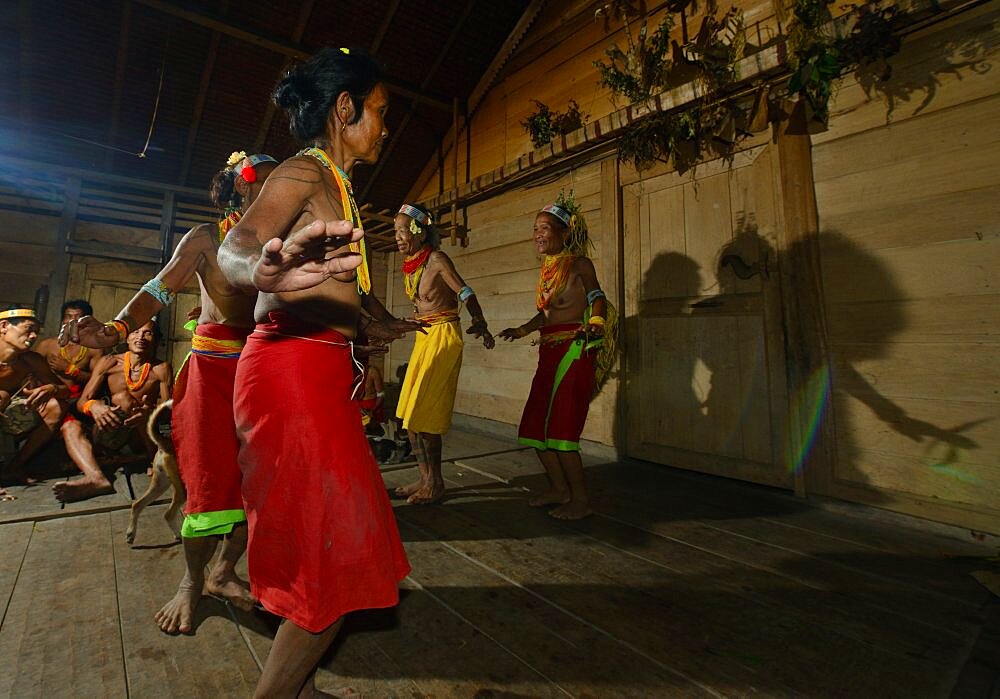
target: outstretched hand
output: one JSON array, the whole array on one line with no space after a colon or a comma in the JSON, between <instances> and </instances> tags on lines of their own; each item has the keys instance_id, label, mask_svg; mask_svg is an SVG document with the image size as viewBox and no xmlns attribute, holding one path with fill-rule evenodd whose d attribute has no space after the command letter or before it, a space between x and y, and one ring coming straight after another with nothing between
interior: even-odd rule
<instances>
[{"instance_id":1,"label":"outstretched hand","mask_svg":"<svg viewBox=\"0 0 1000 699\"><path fill-rule=\"evenodd\" d=\"M472 335L478 339L482 340L485 348L492 349L496 346L494 336L489 332L486 320L481 318L474 321L467 330L466 333Z\"/></svg>"},{"instance_id":2,"label":"outstretched hand","mask_svg":"<svg viewBox=\"0 0 1000 699\"><path fill-rule=\"evenodd\" d=\"M420 321L404 319L389 319L381 321L373 320L364 328L365 335L373 340L388 342L404 337L408 332L420 332L426 334L425 328L430 325Z\"/></svg>"},{"instance_id":3,"label":"outstretched hand","mask_svg":"<svg viewBox=\"0 0 1000 699\"><path fill-rule=\"evenodd\" d=\"M519 327L515 328L506 328L499 333L499 336L506 341L513 341L525 337L526 333Z\"/></svg>"},{"instance_id":4,"label":"outstretched hand","mask_svg":"<svg viewBox=\"0 0 1000 699\"><path fill-rule=\"evenodd\" d=\"M119 341L119 335L116 328L106 325L92 316L87 315L63 325L60 330L58 340L60 347L72 342L93 349L100 349L114 347Z\"/></svg>"},{"instance_id":5,"label":"outstretched hand","mask_svg":"<svg viewBox=\"0 0 1000 699\"><path fill-rule=\"evenodd\" d=\"M361 254L340 250L349 243L359 241L363 236L362 229L354 229L350 221L328 221L316 220L290 234L286 239L274 238L265 243L260 258L254 268L253 281L257 289L266 292L283 292L304 290L316 286L336 274L353 270L362 264Z\"/></svg>"}]
</instances>

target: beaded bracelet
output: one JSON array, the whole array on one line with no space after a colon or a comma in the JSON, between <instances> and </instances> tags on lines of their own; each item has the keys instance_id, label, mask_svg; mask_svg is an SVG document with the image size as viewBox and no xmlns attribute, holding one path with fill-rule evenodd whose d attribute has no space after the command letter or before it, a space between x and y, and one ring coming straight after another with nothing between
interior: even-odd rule
<instances>
[{"instance_id":1,"label":"beaded bracelet","mask_svg":"<svg viewBox=\"0 0 1000 699\"><path fill-rule=\"evenodd\" d=\"M113 328L118 335L118 343L124 343L131 331L127 323L124 320L116 319L105 323L105 326Z\"/></svg>"}]
</instances>

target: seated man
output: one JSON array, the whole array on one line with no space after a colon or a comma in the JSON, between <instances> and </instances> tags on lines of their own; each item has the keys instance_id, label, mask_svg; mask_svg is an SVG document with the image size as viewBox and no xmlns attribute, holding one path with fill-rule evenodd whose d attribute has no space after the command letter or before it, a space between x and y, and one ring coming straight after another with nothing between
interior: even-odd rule
<instances>
[{"instance_id":1,"label":"seated man","mask_svg":"<svg viewBox=\"0 0 1000 699\"><path fill-rule=\"evenodd\" d=\"M69 341L62 347L56 337L44 339L38 342L35 351L46 359L50 367L69 389L71 409L91 376L93 366L103 353L100 349L91 349ZM94 313L91 306L85 299L69 300L63 304L61 312L63 325ZM75 419L71 410L67 412L66 419Z\"/></svg>"},{"instance_id":2,"label":"seated man","mask_svg":"<svg viewBox=\"0 0 1000 699\"><path fill-rule=\"evenodd\" d=\"M65 385L52 371L43 357L30 349L37 338L40 325L33 308L12 308L0 313L0 444L0 457L4 462L4 482L34 483L24 474L24 466L54 435L64 413L64 405L60 402L68 398L69 392ZM26 439L18 450L17 444L21 439Z\"/></svg>"},{"instance_id":3,"label":"seated man","mask_svg":"<svg viewBox=\"0 0 1000 699\"><path fill-rule=\"evenodd\" d=\"M103 357L96 362L90 379L82 391L77 406L80 412L91 417L94 422L90 438L82 422L70 421L63 424L62 433L69 456L84 475L81 479L56 483L53 490L58 501L68 502L85 499L114 491L113 487L101 469L95 456L95 446L99 453L116 453L127 445L136 453L148 453L151 457L155 449L146 435L145 422L158 402L169 399L172 391L172 371L169 363L158 361L153 354L161 336L154 319L127 334L128 351Z\"/></svg>"}]
</instances>

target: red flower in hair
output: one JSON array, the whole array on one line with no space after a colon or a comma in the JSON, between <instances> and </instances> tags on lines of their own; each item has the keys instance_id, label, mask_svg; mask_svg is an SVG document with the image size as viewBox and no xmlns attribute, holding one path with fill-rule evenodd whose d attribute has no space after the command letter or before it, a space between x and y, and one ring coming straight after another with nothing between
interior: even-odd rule
<instances>
[{"instance_id":1,"label":"red flower in hair","mask_svg":"<svg viewBox=\"0 0 1000 699\"><path fill-rule=\"evenodd\" d=\"M248 165L241 170L240 175L247 183L254 183L257 179L257 174L254 167L252 165Z\"/></svg>"}]
</instances>

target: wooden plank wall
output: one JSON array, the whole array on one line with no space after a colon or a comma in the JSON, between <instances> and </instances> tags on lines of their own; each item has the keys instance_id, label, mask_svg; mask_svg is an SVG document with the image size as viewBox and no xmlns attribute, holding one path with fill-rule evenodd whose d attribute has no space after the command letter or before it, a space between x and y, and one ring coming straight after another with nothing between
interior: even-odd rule
<instances>
[{"instance_id":1,"label":"wooden plank wall","mask_svg":"<svg viewBox=\"0 0 1000 699\"><path fill-rule=\"evenodd\" d=\"M515 190L469 208L469 224L474 232L467 248L449 246L446 240L442 248L453 260L460 274L475 289L493 333L524 323L535 314L535 289L541 260L531 239L534 217L541 207L553 201L561 189L573 189L588 221L594 246L593 258L603 285L615 302L615 278L607 271L616 267L615 239L602 226L602 191L615 189L602 187L602 163L598 162L581 167L552 181L530 188ZM456 412L513 424L519 421L537 361L537 349L527 339L514 343L499 342L491 352L474 341L466 341ZM610 384L592 404L584 438L611 444L616 386ZM413 307L405 295L400 271L401 257L398 253L391 256L390 281L393 313L398 316L413 314ZM397 368L408 360L413 338L393 342L389 362L389 376L394 377ZM468 316L463 311L463 326L468 327ZM614 170L613 160L604 168Z\"/></svg>"},{"instance_id":2,"label":"wooden plank wall","mask_svg":"<svg viewBox=\"0 0 1000 699\"><path fill-rule=\"evenodd\" d=\"M471 178L486 173L532 150L531 139L519 123L536 110L533 99L542 101L555 111L564 112L570 99L575 99L592 122L616 110L611 93L598 84L599 74L592 62L605 59L605 50L613 43L626 47L625 33L620 22L612 21L605 32L605 21L595 19L594 12L598 4L588 0L548 2L478 107L471 121ZM738 0L730 4L745 8L745 23L751 30L747 40L751 44L766 43L777 35L777 25L771 0ZM411 192L413 198L421 200L439 193L436 155L426 166L417 191ZM694 38L710 3L696 3L688 11L687 25L689 37ZM661 22L666 2L647 2L649 33ZM459 179L463 181L467 169L464 128L459 144ZM454 187L452 156L448 154L444 170L444 189ZM683 30L679 18L671 34L674 40L683 43ZM633 19L632 29L635 34L640 25ZM720 12L729 8L729 3L720 6Z\"/></svg>"},{"instance_id":3,"label":"wooden plank wall","mask_svg":"<svg viewBox=\"0 0 1000 699\"><path fill-rule=\"evenodd\" d=\"M814 176L819 213L822 274L831 350L833 400L836 428L836 466L830 494L996 532L1000 523L1000 365L997 361L1000 312L1000 233L997 227L1000 196L1000 78L1000 3L994 1L905 38L903 52L892 60L893 76L888 86L895 100L892 108L877 91L869 97L854 76L845 79L835 99L829 131L813 136Z\"/></svg>"}]
</instances>

